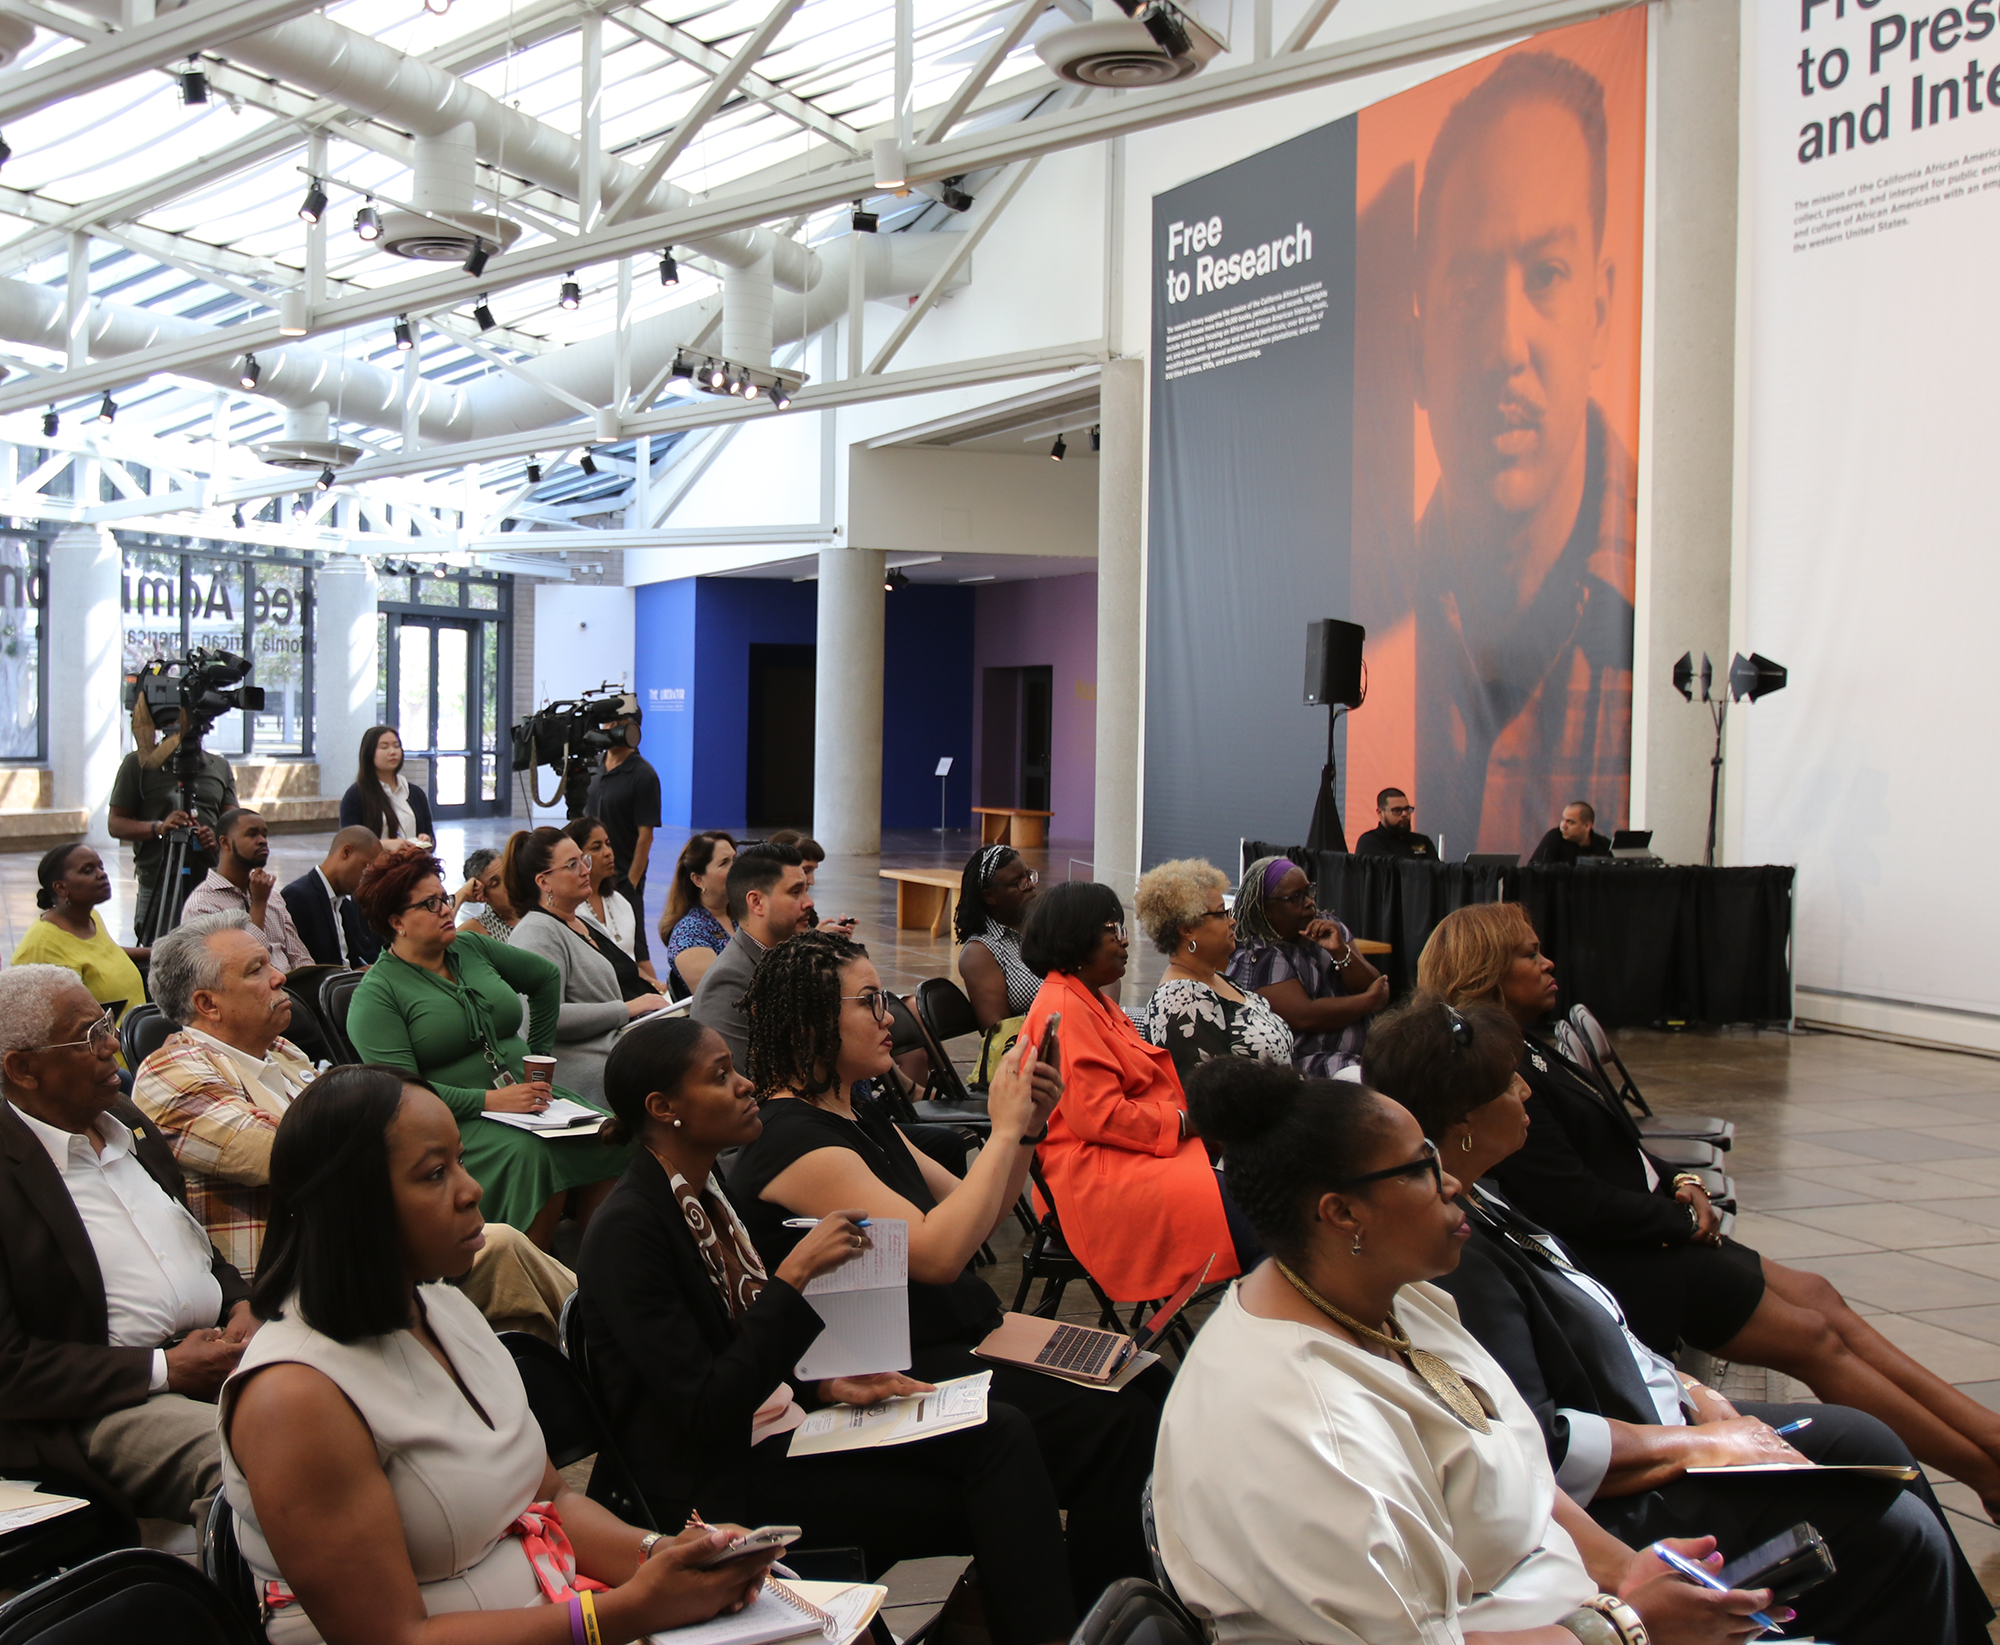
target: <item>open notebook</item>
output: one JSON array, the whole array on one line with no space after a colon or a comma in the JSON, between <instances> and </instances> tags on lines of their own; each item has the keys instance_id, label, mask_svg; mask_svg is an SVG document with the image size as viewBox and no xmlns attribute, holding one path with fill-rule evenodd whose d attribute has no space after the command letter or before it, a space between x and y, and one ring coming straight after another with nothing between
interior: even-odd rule
<instances>
[{"instance_id":1,"label":"open notebook","mask_svg":"<svg viewBox=\"0 0 2000 1645\"><path fill-rule=\"evenodd\" d=\"M739 1613L650 1635L651 1645L766 1645L770 1642L795 1638L821 1638L829 1645L848 1645L867 1628L889 1592L881 1585L818 1582L772 1576L755 1599Z\"/></svg>"}]
</instances>

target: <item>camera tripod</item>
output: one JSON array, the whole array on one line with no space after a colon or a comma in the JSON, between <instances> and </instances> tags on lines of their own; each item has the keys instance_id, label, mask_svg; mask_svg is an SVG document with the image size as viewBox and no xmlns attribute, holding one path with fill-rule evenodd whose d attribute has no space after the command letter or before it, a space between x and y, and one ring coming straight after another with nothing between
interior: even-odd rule
<instances>
[{"instance_id":1,"label":"camera tripod","mask_svg":"<svg viewBox=\"0 0 2000 1645\"><path fill-rule=\"evenodd\" d=\"M161 837L167 848L166 857L143 928L135 933L141 946L149 946L178 925L182 909L193 887L193 865L189 859L192 851L201 850L195 839L195 824L169 831ZM198 819L193 800L194 784L202 769L202 732L183 740L171 758L177 782L175 809Z\"/></svg>"}]
</instances>

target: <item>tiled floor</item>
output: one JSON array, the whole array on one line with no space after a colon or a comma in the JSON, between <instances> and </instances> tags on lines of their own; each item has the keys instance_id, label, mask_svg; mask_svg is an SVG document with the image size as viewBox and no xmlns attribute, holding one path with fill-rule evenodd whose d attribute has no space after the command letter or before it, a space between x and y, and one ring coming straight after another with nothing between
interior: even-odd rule
<instances>
[{"instance_id":1,"label":"tiled floor","mask_svg":"<svg viewBox=\"0 0 2000 1645\"><path fill-rule=\"evenodd\" d=\"M1635 1031L1618 1037L1632 1071L1655 1106L1720 1113L1736 1121L1738 1140L1729 1161L1745 1208L1736 1233L1772 1258L1821 1272L1895 1341L1951 1382L2000 1410L2000 1061L1829 1035L1737 1030L1676 1035ZM878 878L878 865L962 865L974 842L969 835L916 832L889 836L882 858L830 861L817 875L816 899L824 914L854 913L887 984L902 992L951 968L950 941L893 929L893 885ZM2000 1594L2000 1537L1966 1489L1943 1486L1962 1545L1993 1593ZM33 917L33 857L0 855L0 936L8 953ZM497 821L440 825L440 845L453 865L474 845L500 843L512 825ZM317 861L327 836L287 835L274 841L274 871L287 880ZM1134 969L1125 986L1125 1004L1137 1006L1158 979L1162 960L1135 936ZM682 834L661 835L651 901L656 918ZM991 1278L1010 1299L1019 1263L1008 1234ZM1047 877L1066 878L1075 851L1060 846L1032 855ZM121 853L119 898L106 914L121 932L130 906L129 856Z\"/></svg>"}]
</instances>

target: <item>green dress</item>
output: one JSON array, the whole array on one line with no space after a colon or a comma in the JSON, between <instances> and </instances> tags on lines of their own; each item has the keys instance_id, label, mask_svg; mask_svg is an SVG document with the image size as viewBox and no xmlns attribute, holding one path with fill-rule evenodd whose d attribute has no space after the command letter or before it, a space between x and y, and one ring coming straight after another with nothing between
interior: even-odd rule
<instances>
[{"instance_id":1,"label":"green dress","mask_svg":"<svg viewBox=\"0 0 2000 1645\"><path fill-rule=\"evenodd\" d=\"M404 1070L433 1087L458 1119L466 1167L484 1190L483 1210L488 1219L525 1230L553 1194L619 1176L629 1162L632 1147L608 1148L592 1135L553 1140L482 1117L485 1094L496 1082L483 1047L489 1044L513 1081L521 1079L525 1054L553 1054L561 995L560 973L553 963L530 952L462 930L445 951L453 982L385 951L352 993L346 1033L364 1061ZM521 994L531 1003L527 1039L521 1038ZM586 1106L602 1108L557 1085L556 1093Z\"/></svg>"}]
</instances>

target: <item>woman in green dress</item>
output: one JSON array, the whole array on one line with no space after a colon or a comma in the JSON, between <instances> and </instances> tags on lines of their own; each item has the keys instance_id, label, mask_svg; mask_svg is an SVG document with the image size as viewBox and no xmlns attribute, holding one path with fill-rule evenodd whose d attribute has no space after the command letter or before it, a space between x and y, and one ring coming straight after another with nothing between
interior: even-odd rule
<instances>
[{"instance_id":1,"label":"woman in green dress","mask_svg":"<svg viewBox=\"0 0 2000 1645\"><path fill-rule=\"evenodd\" d=\"M590 1133L554 1140L487 1117L487 1113L532 1114L548 1106L548 1088L524 1081L523 1056L552 1054L562 997L560 971L545 958L454 926L451 896L443 886L441 862L419 849L386 850L365 873L353 897L386 948L351 996L346 1034L364 1061L396 1068L431 1086L457 1118L467 1171L482 1185L488 1218L522 1229L540 1247L549 1248L568 1191L583 1188L581 1220L587 1220L627 1165L631 1147L609 1148ZM530 1001L527 1035L521 1035L521 995ZM558 1083L553 1095L584 1101Z\"/></svg>"}]
</instances>

